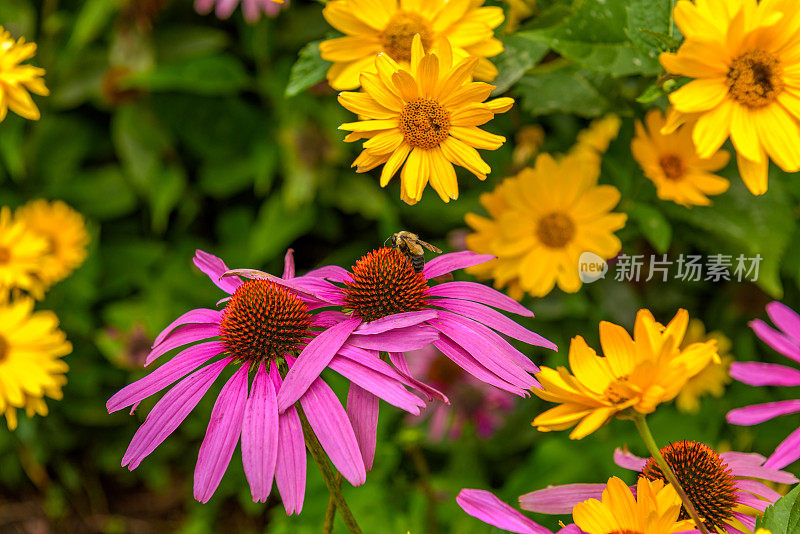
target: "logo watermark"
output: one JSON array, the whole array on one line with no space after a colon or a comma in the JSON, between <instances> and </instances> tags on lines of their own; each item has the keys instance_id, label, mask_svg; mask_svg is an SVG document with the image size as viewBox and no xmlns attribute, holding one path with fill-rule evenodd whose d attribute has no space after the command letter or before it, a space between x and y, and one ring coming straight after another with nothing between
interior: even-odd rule
<instances>
[{"instance_id":1,"label":"logo watermark","mask_svg":"<svg viewBox=\"0 0 800 534\"><path fill-rule=\"evenodd\" d=\"M580 279L584 283L591 283L599 279L604 278L608 270L608 263L600 256L592 252L587 251L582 253L579 258L578 270Z\"/></svg>"},{"instance_id":2,"label":"logo watermark","mask_svg":"<svg viewBox=\"0 0 800 534\"><path fill-rule=\"evenodd\" d=\"M714 282L728 281L747 282L757 282L762 257L758 254L752 258L741 254L737 256L719 254L713 254L708 256L685 254L681 254L674 260L668 258L667 254L648 256L649 261L645 261L646 255L633 255L621 254L612 260L614 271L614 280L621 282L657 281L666 282L671 279L689 282L709 281ZM578 265L579 277L583 283L591 283L605 277L609 269L609 263L596 254L587 251L580 255Z\"/></svg>"}]
</instances>

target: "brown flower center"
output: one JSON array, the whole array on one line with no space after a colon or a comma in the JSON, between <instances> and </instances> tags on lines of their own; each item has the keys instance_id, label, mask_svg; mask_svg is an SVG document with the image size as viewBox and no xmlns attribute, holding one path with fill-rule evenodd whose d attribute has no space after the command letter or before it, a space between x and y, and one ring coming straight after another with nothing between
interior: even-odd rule
<instances>
[{"instance_id":1,"label":"brown flower center","mask_svg":"<svg viewBox=\"0 0 800 534\"><path fill-rule=\"evenodd\" d=\"M424 149L431 149L436 147L448 137L450 125L450 113L435 100L420 97L406 103L400 115L399 127L406 140L412 147Z\"/></svg>"},{"instance_id":2,"label":"brown flower center","mask_svg":"<svg viewBox=\"0 0 800 534\"><path fill-rule=\"evenodd\" d=\"M423 273L417 273L404 255L395 248L382 247L360 258L352 268L351 281L346 282L345 297L347 306L353 310L353 314L363 318L368 322L397 313L423 310L427 305L424 294L429 287Z\"/></svg>"},{"instance_id":3,"label":"brown flower center","mask_svg":"<svg viewBox=\"0 0 800 534\"><path fill-rule=\"evenodd\" d=\"M288 353L296 353L302 348L303 339L307 336L311 318L304 303L285 288L267 280L250 280L245 282L235 291L223 312L219 334L230 354L240 361L258 362L263 360L281 357Z\"/></svg>"},{"instance_id":4,"label":"brown flower center","mask_svg":"<svg viewBox=\"0 0 800 534\"><path fill-rule=\"evenodd\" d=\"M680 441L663 448L661 452L664 458L673 471L699 515L711 532L725 532L724 525L733 518L733 511L736 504L736 491L733 476L730 469L713 449L694 441ZM663 473L651 457L641 473L650 480L660 479L667 482ZM679 519L689 519L687 512L682 507Z\"/></svg>"},{"instance_id":5,"label":"brown flower center","mask_svg":"<svg viewBox=\"0 0 800 534\"><path fill-rule=\"evenodd\" d=\"M782 76L782 70L779 60L769 53L762 50L753 50L739 56L733 60L727 75L727 82L730 96L737 102L749 108L760 108L771 104L783 90L785 85Z\"/></svg>"},{"instance_id":6,"label":"brown flower center","mask_svg":"<svg viewBox=\"0 0 800 534\"><path fill-rule=\"evenodd\" d=\"M671 154L671 155L662 156L659 161L659 163L667 179L674 181L678 181L682 179L684 174L684 167L681 158L676 155Z\"/></svg>"},{"instance_id":7,"label":"brown flower center","mask_svg":"<svg viewBox=\"0 0 800 534\"><path fill-rule=\"evenodd\" d=\"M384 52L397 62L409 62L411 57L411 48L414 35L420 35L424 50L429 50L433 41L433 33L426 20L417 13L399 11L392 18L384 29L380 36Z\"/></svg>"},{"instance_id":8,"label":"brown flower center","mask_svg":"<svg viewBox=\"0 0 800 534\"><path fill-rule=\"evenodd\" d=\"M2 265L8 263L11 259L11 253L9 249L5 247L1 246L0 247L0 265Z\"/></svg>"},{"instance_id":9,"label":"brown flower center","mask_svg":"<svg viewBox=\"0 0 800 534\"><path fill-rule=\"evenodd\" d=\"M546 215L539 220L536 231L538 239L545 245L551 248L562 248L572 241L575 234L575 226L573 220L565 214L556 212Z\"/></svg>"},{"instance_id":10,"label":"brown flower center","mask_svg":"<svg viewBox=\"0 0 800 534\"><path fill-rule=\"evenodd\" d=\"M7 359L10 351L10 345L4 336L0 335L0 363Z\"/></svg>"}]
</instances>

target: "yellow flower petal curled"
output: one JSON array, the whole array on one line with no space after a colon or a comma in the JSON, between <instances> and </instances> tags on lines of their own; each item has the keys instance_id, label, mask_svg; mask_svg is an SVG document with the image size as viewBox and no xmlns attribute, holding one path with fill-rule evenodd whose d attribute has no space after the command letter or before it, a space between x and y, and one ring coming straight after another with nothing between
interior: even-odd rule
<instances>
[{"instance_id":1,"label":"yellow flower petal curled","mask_svg":"<svg viewBox=\"0 0 800 534\"><path fill-rule=\"evenodd\" d=\"M357 89L363 82L362 73L374 73L379 69L374 62L376 54L384 54L406 69L417 70L413 60L412 42L415 35L420 35L419 48L424 51L448 54L447 70L450 63L458 63L467 58L475 58L469 73L482 81L492 81L499 72L486 58L494 56L503 51L503 44L494 37L494 29L504 22L503 10L498 7L483 7L483 0L427 0L423 2L412 0L335 0L327 3L322 13L328 23L346 36L324 41L319 45L322 58L334 63L326 74L330 85L337 90Z\"/></svg>"},{"instance_id":2,"label":"yellow flower petal curled","mask_svg":"<svg viewBox=\"0 0 800 534\"><path fill-rule=\"evenodd\" d=\"M690 342L684 340L689 319L686 310L680 310L666 326L657 323L648 309L637 312L633 338L623 327L604 321L599 326L603 356L598 355L579 335L572 339L568 357L571 372L562 366L556 370L544 366L536 376L543 388L532 390L534 394L546 401L560 404L535 417L532 424L540 431L564 430L574 426L570 439L581 439L604 425L611 419L632 410L644 414L653 412L660 403L674 399L685 386L688 380L703 371L710 362L719 362L716 341Z\"/></svg>"},{"instance_id":3,"label":"yellow flower petal curled","mask_svg":"<svg viewBox=\"0 0 800 534\"><path fill-rule=\"evenodd\" d=\"M680 498L672 486L666 485L660 480L651 481L643 477L638 478L635 497L628 486L620 478L612 477L608 482L600 500L590 499L574 506L573 511L573 520L580 529L589 534L627 533L632 534L671 534L693 529L693 522L679 519L681 504Z\"/></svg>"},{"instance_id":4,"label":"yellow flower petal curled","mask_svg":"<svg viewBox=\"0 0 800 534\"><path fill-rule=\"evenodd\" d=\"M669 73L692 78L690 82L668 96L675 113L662 128L662 133L667 134L679 123L692 116L688 127L700 158L713 159L721 145L730 137L737 152L737 160L742 179L753 194L760 195L767 191L768 160L772 160L786 172L800 171L800 13L794 0L772 0L737 2L726 0L706 0L694 3L689 0L678 0L674 10L675 20L686 39L676 53L661 53L660 62ZM694 196L701 201L705 195Z\"/></svg>"},{"instance_id":5,"label":"yellow flower petal curled","mask_svg":"<svg viewBox=\"0 0 800 534\"><path fill-rule=\"evenodd\" d=\"M50 94L42 79L45 73L44 69L21 63L35 56L37 45L33 43L26 43L25 39L21 37L16 40L11 37L10 33L0 26L0 123L4 120L9 109L19 115L27 119L36 120L40 119L40 113L29 92L44 96Z\"/></svg>"},{"instance_id":6,"label":"yellow flower petal curled","mask_svg":"<svg viewBox=\"0 0 800 534\"><path fill-rule=\"evenodd\" d=\"M444 202L457 199L459 194L454 165L462 166L483 181L491 169L475 149L495 150L505 142L504 137L487 132L480 128L497 114L507 111L514 102L509 97L485 101L494 86L469 80L478 63L476 58L457 59L447 40L443 39L438 51L425 52L422 45L423 37L417 34L413 41L407 67L403 67L385 54L381 54L374 60L377 73L362 73L361 80L364 93L342 92L338 101L347 109L358 115L361 121L341 124L340 129L350 131L345 141L350 142L365 139L362 152L353 163L359 173L381 166L380 185L384 188L399 171L401 183L401 199L410 204L418 203L428 183Z\"/></svg>"},{"instance_id":7,"label":"yellow flower petal curled","mask_svg":"<svg viewBox=\"0 0 800 534\"><path fill-rule=\"evenodd\" d=\"M728 180L713 174L727 165L731 155L725 150L719 150L706 159L701 158L697 155L692 138L691 125L682 126L668 134L661 133L667 121L660 110L654 109L647 113L644 124L636 122L636 134L631 144L631 151L647 177L651 180L656 187L658 197L689 207L696 205L706 206L712 203L707 195L717 195L727 191L729 184Z\"/></svg>"},{"instance_id":8,"label":"yellow flower petal curled","mask_svg":"<svg viewBox=\"0 0 800 534\"><path fill-rule=\"evenodd\" d=\"M15 219L37 235L45 239L48 244L48 250L41 264L40 271L40 276L44 283L49 285L64 279L75 269L82 264L86 257L86 249L89 239L84 220L80 214L61 201L48 202L43 199L36 199L17 209L15 213Z\"/></svg>"},{"instance_id":9,"label":"yellow flower petal curled","mask_svg":"<svg viewBox=\"0 0 800 534\"><path fill-rule=\"evenodd\" d=\"M29 417L35 414L47 415L47 408L42 397L61 398L61 389L66 383L65 373L69 370L62 357L70 353L72 348L65 335L58 327L58 318L50 311L33 311L33 300L27 297L21 297L12 301L0 300L0 414L5 415L9 428L13 430L17 423L16 409L24 409Z\"/></svg>"}]
</instances>

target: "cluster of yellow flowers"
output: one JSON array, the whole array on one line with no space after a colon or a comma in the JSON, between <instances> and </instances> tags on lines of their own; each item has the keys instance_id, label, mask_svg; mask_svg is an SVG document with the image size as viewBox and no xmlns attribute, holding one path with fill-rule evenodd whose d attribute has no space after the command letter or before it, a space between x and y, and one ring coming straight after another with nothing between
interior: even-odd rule
<instances>
[{"instance_id":1,"label":"cluster of yellow flowers","mask_svg":"<svg viewBox=\"0 0 800 534\"><path fill-rule=\"evenodd\" d=\"M13 214L8 207L0 207L0 414L5 415L9 428L14 429L17 425L16 409L24 409L29 417L34 414L47 415L47 407L42 397L61 398L61 389L66 383L67 364L61 359L73 350L63 331L58 328L59 320L52 311L34 311L34 299L41 299L48 288L65 278L84 261L89 238L82 216L61 201L49 202L39 199L20 207Z\"/></svg>"}]
</instances>

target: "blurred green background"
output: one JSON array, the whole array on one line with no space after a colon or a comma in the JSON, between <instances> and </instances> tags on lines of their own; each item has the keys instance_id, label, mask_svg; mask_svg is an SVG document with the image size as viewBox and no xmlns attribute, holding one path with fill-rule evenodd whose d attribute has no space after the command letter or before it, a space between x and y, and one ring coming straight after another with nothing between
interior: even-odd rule
<instances>
[{"instance_id":1,"label":"blurred green background","mask_svg":"<svg viewBox=\"0 0 800 534\"><path fill-rule=\"evenodd\" d=\"M629 153L634 119L665 99L642 105L635 100L659 74L654 56L662 44L634 30L641 16L657 31L666 23L661 12L641 1L534 2L533 14L514 35L499 31L508 51L494 60L500 69L499 90L517 98L515 109L493 121L488 129L509 139L501 149L483 154L494 170L485 184L459 172L461 199L444 205L431 190L416 207L401 203L397 182L380 190L375 176L357 174L349 168L359 146L344 144L337 125L352 120L322 78L325 68L313 44L331 34L318 3L295 1L277 17L248 26L238 10L227 22L194 13L190 0L0 0L0 25L40 44L33 64L44 67L52 96L37 99L43 119L29 123L12 114L0 126L0 205L17 206L32 198L62 199L86 216L93 236L88 260L74 275L51 290L38 309L55 309L74 347L63 402L48 401L50 416L22 420L16 433L0 428L0 532L276 532L319 532L328 496L317 469L310 465L303 515L287 519L275 493L266 505L252 504L238 453L209 505L192 501L191 476L214 396L210 394L171 437L132 474L119 466L125 447L154 401L145 402L135 416L105 413L105 400L119 388L142 375L143 352L157 332L182 311L216 302L221 294L189 263L195 247L214 253L231 265L279 271L286 247L294 247L300 272L326 262L347 266L398 229L409 229L449 252L468 211L482 213L477 197L511 173L514 136L522 125L541 124L546 134L544 151L566 152L590 119L612 111L624 118L622 130L604 157L601 182L617 185L629 223L619 234L626 254L762 254L759 283L620 283L610 276L570 296L556 290L544 299L525 299L537 318L522 323L558 343L561 353L525 349L538 364L565 364L569 339L579 333L597 348L597 322L608 319L631 328L636 310L646 306L665 322L681 307L732 339L737 360L779 361L780 357L755 339L745 322L764 315L764 305L775 297L797 309L800 262L797 221L800 180L772 169L769 193L756 199L745 190L732 164L722 174L731 179L731 190L714 199L714 207L689 209L659 200ZM491 489L512 505L520 494L551 484L604 481L613 473L632 481L632 474L612 465L613 448L625 444L643 455L632 424L619 420L581 441L568 441L566 433L538 433L528 424L546 405L535 398L520 401L493 438L479 439L469 426L458 441L430 442L424 426L409 426L405 416L393 408L382 409L375 466L363 488L346 488L346 497L365 532L459 533L493 531L459 510L454 497L462 487ZM659 442L693 438L712 445L768 454L799 422L793 415L748 429L726 425L723 415L731 408L790 397L791 392L732 384L722 399L704 398L700 414L689 417L663 405L650 421ZM554 48L546 33L581 21L599 3L610 10L595 22L597 33L638 53L612 63ZM344 395L345 384L332 374L329 381ZM537 517L544 525L555 526L558 518ZM586 47L602 45L590 34Z\"/></svg>"}]
</instances>

